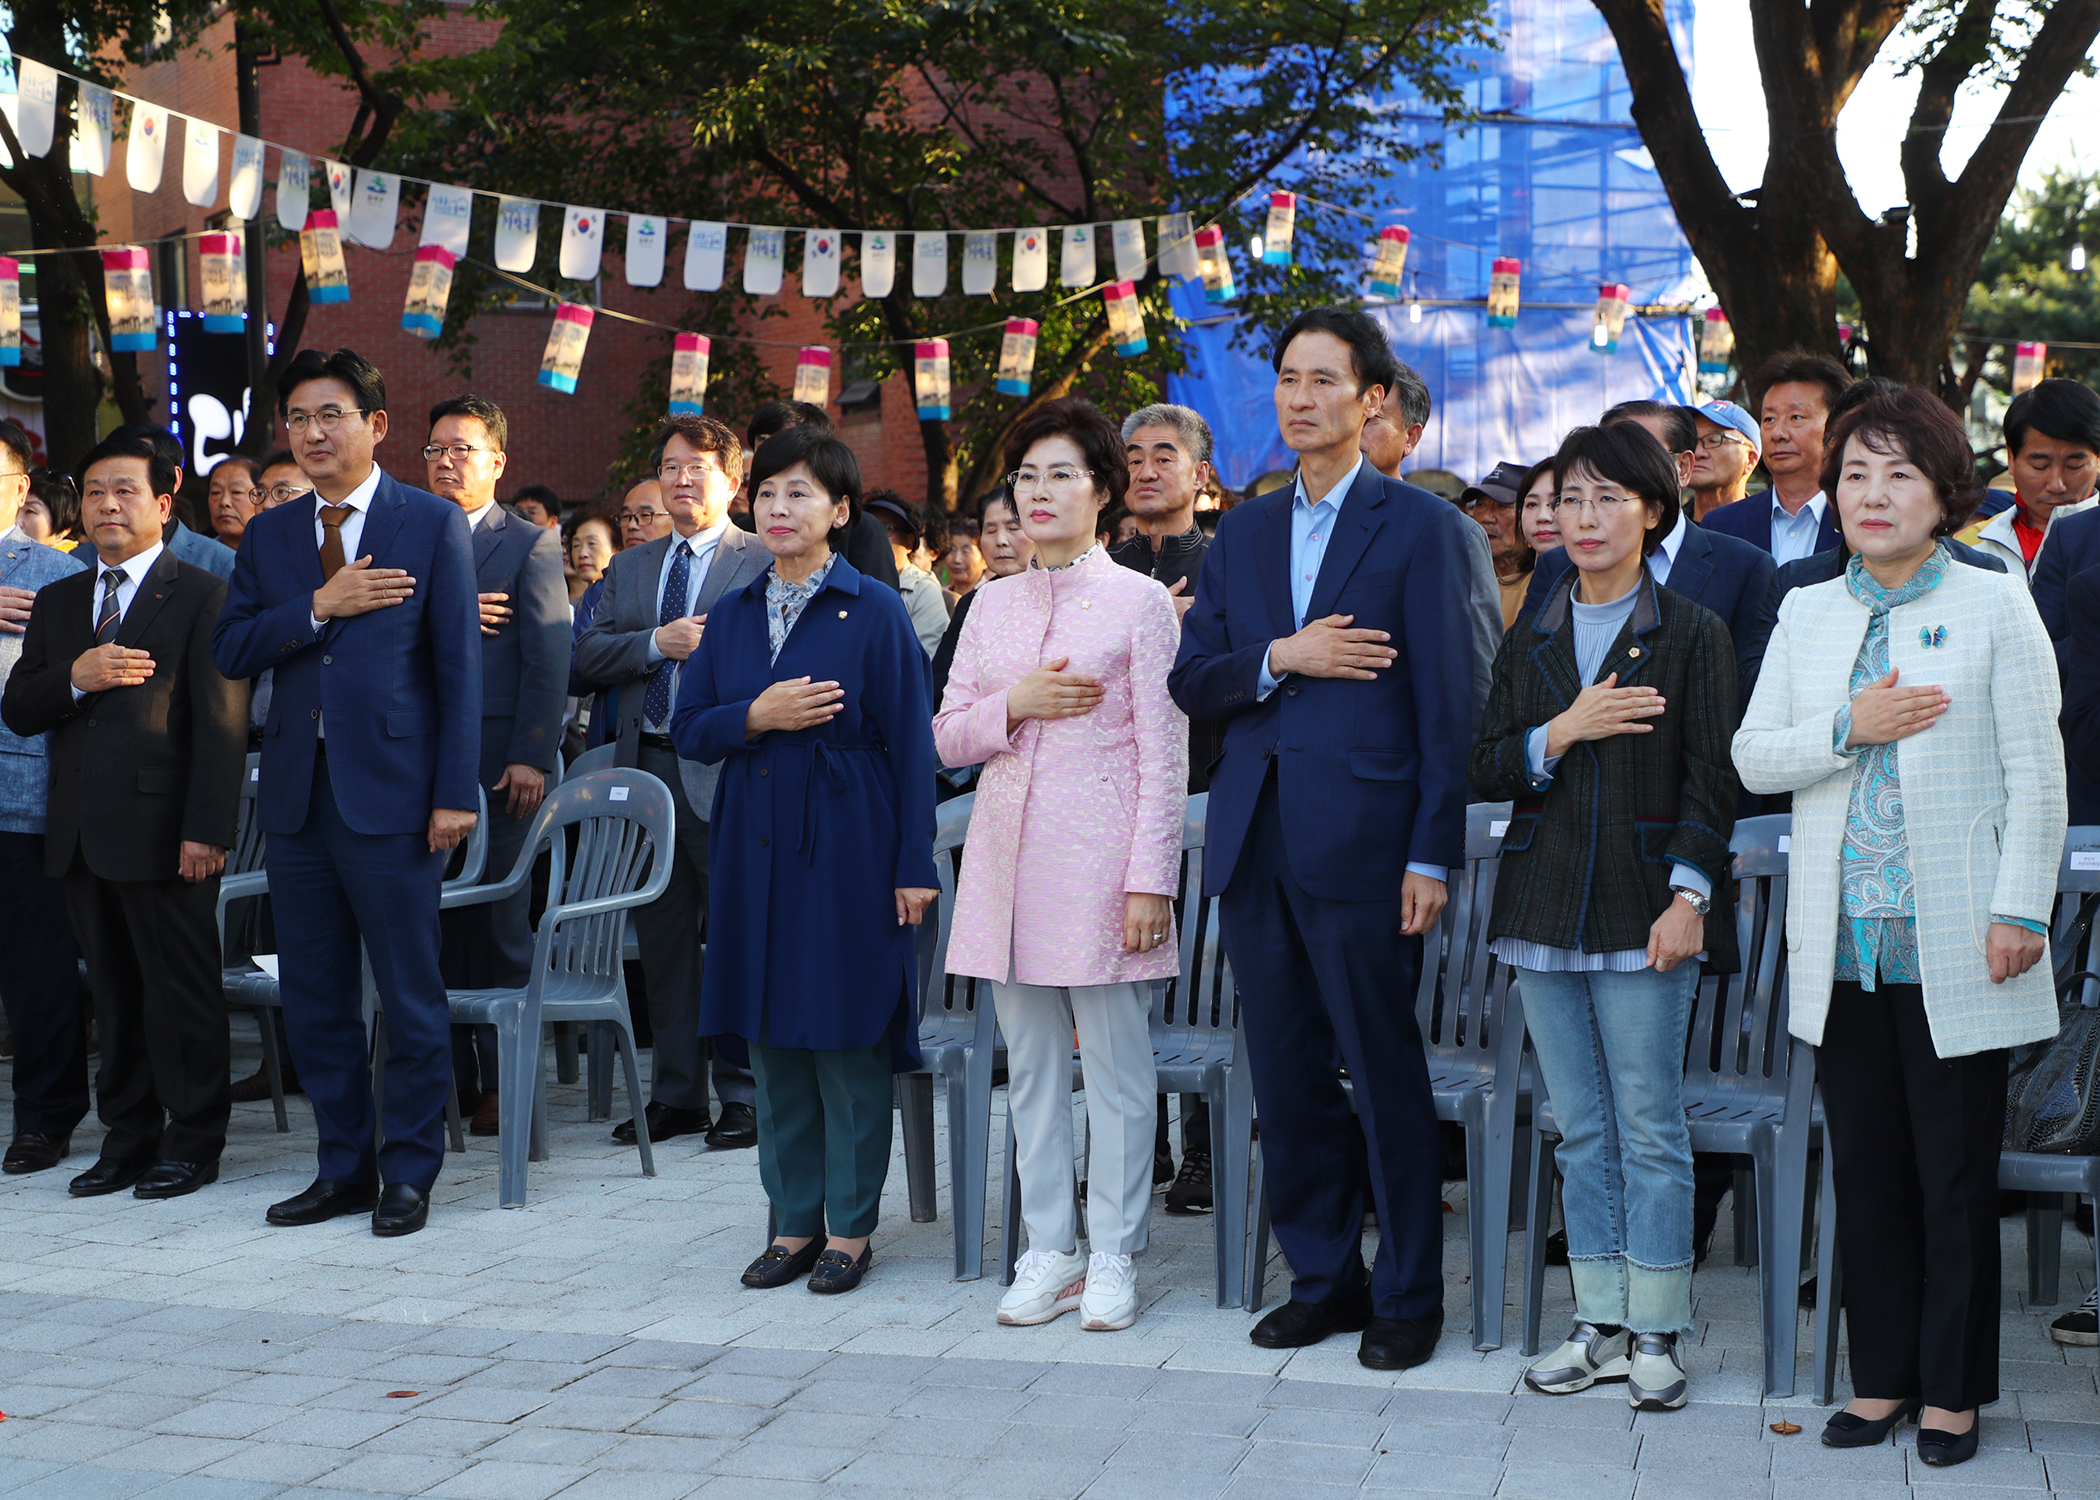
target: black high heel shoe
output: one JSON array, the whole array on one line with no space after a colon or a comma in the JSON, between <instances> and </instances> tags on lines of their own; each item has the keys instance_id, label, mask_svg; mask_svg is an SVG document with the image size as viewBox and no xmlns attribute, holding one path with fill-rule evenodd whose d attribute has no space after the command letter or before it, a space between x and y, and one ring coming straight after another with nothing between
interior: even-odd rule
<instances>
[{"instance_id":1,"label":"black high heel shoe","mask_svg":"<svg viewBox=\"0 0 2100 1500\"><path fill-rule=\"evenodd\" d=\"M777 1243L770 1246L742 1273L741 1282L746 1287L756 1289L776 1288L807 1275L816 1264L826 1245L824 1236L815 1236L800 1249L792 1251Z\"/></svg>"},{"instance_id":2,"label":"black high heel shoe","mask_svg":"<svg viewBox=\"0 0 2100 1500\"><path fill-rule=\"evenodd\" d=\"M1829 1419L1822 1434L1822 1445L1842 1449L1870 1447L1886 1441L1893 1430L1906 1421L1913 1419L1923 1408L1922 1398L1911 1398L1883 1419L1869 1420L1841 1410Z\"/></svg>"},{"instance_id":3,"label":"black high heel shoe","mask_svg":"<svg viewBox=\"0 0 2100 1500\"><path fill-rule=\"evenodd\" d=\"M1978 1449L1980 1414L1969 1430L1958 1435L1935 1429L1920 1428L1917 1438L1917 1454L1924 1463L1937 1467L1949 1467L1963 1463L1974 1457Z\"/></svg>"}]
</instances>

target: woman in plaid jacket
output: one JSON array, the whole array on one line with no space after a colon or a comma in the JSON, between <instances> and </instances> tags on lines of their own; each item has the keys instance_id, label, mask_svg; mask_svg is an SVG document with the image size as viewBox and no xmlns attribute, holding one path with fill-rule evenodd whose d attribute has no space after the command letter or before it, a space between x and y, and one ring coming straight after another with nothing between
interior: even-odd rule
<instances>
[{"instance_id":1,"label":"woman in plaid jacket","mask_svg":"<svg viewBox=\"0 0 2100 1500\"><path fill-rule=\"evenodd\" d=\"M1702 954L1724 972L1735 968L1734 926L1726 895L1737 784L1728 755L1738 702L1733 650L1726 627L1712 612L1658 585L1650 567L1681 518L1674 461L1645 428L1631 423L1575 430L1554 459L1556 524L1575 565L1538 613L1505 637L1469 773L1482 796L1513 800L1489 932L1495 957L1518 968L1528 1025L1563 1139L1564 1206L1577 1317L1568 1340L1525 1375L1540 1394L1570 1394L1600 1381L1625 1380L1636 1410L1681 1408L1688 1388L1676 1341L1691 1321L1693 1174L1682 1096L1683 1047Z\"/></svg>"}]
</instances>

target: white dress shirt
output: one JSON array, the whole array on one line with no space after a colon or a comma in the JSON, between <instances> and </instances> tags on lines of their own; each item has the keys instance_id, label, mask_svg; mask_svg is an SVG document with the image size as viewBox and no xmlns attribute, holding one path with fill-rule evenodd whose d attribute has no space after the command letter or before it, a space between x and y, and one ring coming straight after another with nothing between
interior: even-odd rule
<instances>
[{"instance_id":1,"label":"white dress shirt","mask_svg":"<svg viewBox=\"0 0 2100 1500\"><path fill-rule=\"evenodd\" d=\"M314 499L316 504L314 531L317 549L325 545L327 528L320 517L320 509L331 503L339 503L350 507L350 514L344 518L339 529L345 564L358 560L364 521L376 494L381 472L375 464L364 480L342 502L328 502L315 490ZM314 634L319 635L325 623L317 617L310 617Z\"/></svg>"},{"instance_id":2,"label":"white dress shirt","mask_svg":"<svg viewBox=\"0 0 2100 1500\"><path fill-rule=\"evenodd\" d=\"M656 617L661 619L664 596L680 544L684 544L691 556L686 584L686 597L681 608L681 615L689 617L695 614L699 592L716 550L731 523L725 518L714 527L697 532L692 537L683 537L674 530L663 560L655 593ZM655 641L652 627L645 658L652 664L665 658Z\"/></svg>"},{"instance_id":3,"label":"white dress shirt","mask_svg":"<svg viewBox=\"0 0 2100 1500\"><path fill-rule=\"evenodd\" d=\"M496 507L496 502L491 500L480 507L467 512L471 531L479 527L482 523Z\"/></svg>"},{"instance_id":4,"label":"white dress shirt","mask_svg":"<svg viewBox=\"0 0 2100 1500\"><path fill-rule=\"evenodd\" d=\"M1688 532L1690 524L1688 512L1681 510L1677 523L1654 554L1647 559L1648 570L1658 586L1667 586L1674 562Z\"/></svg>"},{"instance_id":5,"label":"white dress shirt","mask_svg":"<svg viewBox=\"0 0 2100 1500\"><path fill-rule=\"evenodd\" d=\"M1772 516L1770 550L1777 566L1814 555L1824 516L1828 503L1826 495L1819 490L1790 517L1779 501L1776 489L1771 494Z\"/></svg>"},{"instance_id":6,"label":"white dress shirt","mask_svg":"<svg viewBox=\"0 0 2100 1500\"><path fill-rule=\"evenodd\" d=\"M117 589L118 616L120 621L125 617L142 583L164 550L164 544L156 540L149 548L113 568L97 559L95 583L91 598L90 619L91 627L99 623L105 588L104 577L114 571L123 577ZM72 687L72 694L76 702L86 695L77 687Z\"/></svg>"}]
</instances>

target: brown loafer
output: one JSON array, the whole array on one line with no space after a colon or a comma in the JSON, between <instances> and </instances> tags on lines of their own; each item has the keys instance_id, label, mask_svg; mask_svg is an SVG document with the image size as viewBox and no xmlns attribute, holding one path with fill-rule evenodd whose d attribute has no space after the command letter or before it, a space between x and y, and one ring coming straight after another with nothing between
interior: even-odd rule
<instances>
[{"instance_id":1,"label":"brown loafer","mask_svg":"<svg viewBox=\"0 0 2100 1500\"><path fill-rule=\"evenodd\" d=\"M500 1109L498 1092L491 1090L483 1095L469 1122L469 1134L478 1137L491 1137L499 1134Z\"/></svg>"}]
</instances>

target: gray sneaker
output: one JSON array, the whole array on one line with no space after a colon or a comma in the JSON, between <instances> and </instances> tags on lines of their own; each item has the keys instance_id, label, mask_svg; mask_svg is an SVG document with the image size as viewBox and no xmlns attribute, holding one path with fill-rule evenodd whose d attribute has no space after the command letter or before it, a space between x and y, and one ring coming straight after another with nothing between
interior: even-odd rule
<instances>
[{"instance_id":1,"label":"gray sneaker","mask_svg":"<svg viewBox=\"0 0 2100 1500\"><path fill-rule=\"evenodd\" d=\"M1678 1409L1686 1404L1688 1392L1687 1378L1678 1354L1678 1335L1674 1333L1644 1333L1633 1336L1627 1394L1630 1405L1636 1410L1654 1412Z\"/></svg>"},{"instance_id":2,"label":"gray sneaker","mask_svg":"<svg viewBox=\"0 0 2100 1500\"><path fill-rule=\"evenodd\" d=\"M1524 1383L1537 1393L1552 1395L1580 1392L1597 1383L1627 1380L1630 1368L1630 1335L1623 1329L1608 1336L1591 1323L1577 1319L1566 1342L1525 1373Z\"/></svg>"},{"instance_id":3,"label":"gray sneaker","mask_svg":"<svg viewBox=\"0 0 2100 1500\"><path fill-rule=\"evenodd\" d=\"M2050 1325L2050 1337L2060 1345L2087 1347L2100 1346L2100 1289L2090 1293L2077 1310L2059 1316Z\"/></svg>"}]
</instances>

